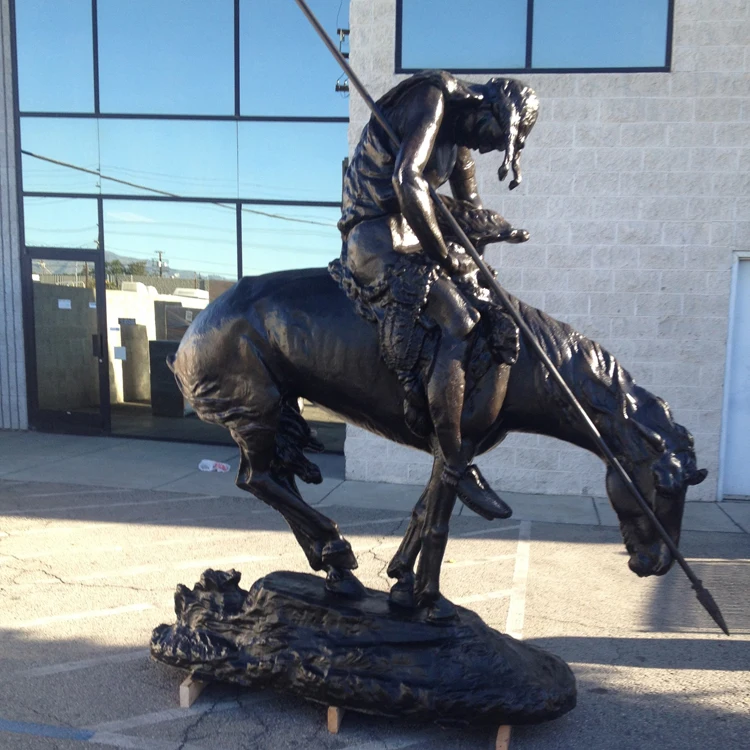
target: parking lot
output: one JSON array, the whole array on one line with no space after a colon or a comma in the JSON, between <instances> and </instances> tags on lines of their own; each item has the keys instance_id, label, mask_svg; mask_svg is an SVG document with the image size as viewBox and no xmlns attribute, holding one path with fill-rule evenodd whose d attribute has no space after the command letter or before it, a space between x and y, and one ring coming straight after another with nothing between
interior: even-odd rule
<instances>
[{"instance_id":1,"label":"parking lot","mask_svg":"<svg viewBox=\"0 0 750 750\"><path fill-rule=\"evenodd\" d=\"M233 487L228 476L195 472L203 447L48 436L12 438L0 433L0 587L3 594L0 690L0 748L119 747L140 750L230 750L244 748L327 748L341 750L493 748L494 728L472 726L448 729L346 713L339 735L327 733L324 707L287 696L211 684L191 709L179 708L178 687L185 674L150 660L147 645L154 626L174 619L172 595L178 582L192 586L205 568L239 569L246 589L260 576L277 569L306 570L305 558L279 515ZM546 647L569 661L578 679L579 705L555 723L513 729L511 748L744 748L750 727L750 540L741 507L730 515L714 506L689 509L681 548L722 607L733 637L722 636L698 604L679 569L660 579L638 579L627 570L625 553L614 520L592 499L513 496L514 518L490 524L468 512L455 514L441 582L447 597L477 611L491 626ZM335 459L322 457L327 476L323 485L310 488L307 498L337 521L359 557L359 577L370 588L387 590L385 567L399 542L420 488L346 482ZM117 460L143 454L140 469L131 464L131 479ZM228 448L213 457L232 462Z\"/></svg>"}]
</instances>

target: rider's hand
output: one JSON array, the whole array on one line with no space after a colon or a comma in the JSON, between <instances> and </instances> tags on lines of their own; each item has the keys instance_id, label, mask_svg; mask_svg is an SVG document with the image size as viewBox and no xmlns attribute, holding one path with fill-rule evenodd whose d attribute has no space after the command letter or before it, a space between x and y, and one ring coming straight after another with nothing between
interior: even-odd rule
<instances>
[{"instance_id":1,"label":"rider's hand","mask_svg":"<svg viewBox=\"0 0 750 750\"><path fill-rule=\"evenodd\" d=\"M451 275L461 272L461 264L459 260L454 256L449 254L443 260L441 264L444 270L450 275Z\"/></svg>"}]
</instances>

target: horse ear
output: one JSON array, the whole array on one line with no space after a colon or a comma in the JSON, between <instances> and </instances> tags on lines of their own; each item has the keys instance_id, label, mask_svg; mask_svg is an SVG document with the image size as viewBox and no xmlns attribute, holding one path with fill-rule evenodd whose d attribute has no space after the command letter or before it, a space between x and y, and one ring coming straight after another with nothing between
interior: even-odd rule
<instances>
[{"instance_id":1,"label":"horse ear","mask_svg":"<svg viewBox=\"0 0 750 750\"><path fill-rule=\"evenodd\" d=\"M709 472L704 468L696 471L687 481L687 484L691 485L695 485L699 484L705 480Z\"/></svg>"}]
</instances>

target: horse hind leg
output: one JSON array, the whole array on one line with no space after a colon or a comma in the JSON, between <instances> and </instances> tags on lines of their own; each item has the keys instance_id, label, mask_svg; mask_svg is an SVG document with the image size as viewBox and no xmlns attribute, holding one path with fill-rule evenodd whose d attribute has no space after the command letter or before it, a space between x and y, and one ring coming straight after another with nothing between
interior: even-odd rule
<instances>
[{"instance_id":1,"label":"horse hind leg","mask_svg":"<svg viewBox=\"0 0 750 750\"><path fill-rule=\"evenodd\" d=\"M241 456L240 465L235 483L240 488L249 492L282 514L289 525L313 570L326 570L326 586L331 592L352 597L360 596L365 589L350 571L358 566L350 545L341 535L335 522L309 506L303 499L297 489L292 472L283 470L284 464L277 459L277 434L281 401L279 397L268 401L261 413L245 411L245 416L230 426L231 433L240 450Z\"/></svg>"}]
</instances>

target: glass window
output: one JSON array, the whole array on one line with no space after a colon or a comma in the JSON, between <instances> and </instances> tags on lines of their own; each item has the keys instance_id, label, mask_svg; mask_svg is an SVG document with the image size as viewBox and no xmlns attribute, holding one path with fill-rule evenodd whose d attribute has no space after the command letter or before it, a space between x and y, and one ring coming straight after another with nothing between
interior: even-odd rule
<instances>
[{"instance_id":1,"label":"glass window","mask_svg":"<svg viewBox=\"0 0 750 750\"><path fill-rule=\"evenodd\" d=\"M24 197L25 242L26 246L47 247L96 249L98 240L98 221L96 201L91 199Z\"/></svg>"},{"instance_id":2,"label":"glass window","mask_svg":"<svg viewBox=\"0 0 750 750\"><path fill-rule=\"evenodd\" d=\"M436 68L457 70L464 69L516 69L525 67L527 0L464 0L463 4L452 0L402 0L401 67L408 69Z\"/></svg>"},{"instance_id":3,"label":"glass window","mask_svg":"<svg viewBox=\"0 0 750 750\"><path fill-rule=\"evenodd\" d=\"M532 66L539 68L595 68L660 67L666 65L666 38L668 3L664 0L535 0L532 53Z\"/></svg>"},{"instance_id":4,"label":"glass window","mask_svg":"<svg viewBox=\"0 0 750 750\"><path fill-rule=\"evenodd\" d=\"M242 1L240 15L240 39L241 61L240 75L241 111L243 115L293 116L337 116L348 117L348 96L336 90L336 83L342 76L342 71L296 4L292 2L266 2L262 0ZM331 38L335 40L337 28L348 28L348 0L314 0L308 4Z\"/></svg>"},{"instance_id":5,"label":"glass window","mask_svg":"<svg viewBox=\"0 0 750 750\"><path fill-rule=\"evenodd\" d=\"M91 112L94 108L93 68L91 0L23 0L15 3L18 68L19 104L21 111L74 112Z\"/></svg>"},{"instance_id":6,"label":"glass window","mask_svg":"<svg viewBox=\"0 0 750 750\"><path fill-rule=\"evenodd\" d=\"M171 286L192 287L206 279L237 279L237 247L235 206L183 202L106 200L104 204L104 222L105 256L110 272L114 261L120 261L123 273L129 266L131 274L136 268L144 273L134 274L152 277L151 284L159 290L159 279L184 280L185 283L170 282ZM120 271L120 265L115 264L115 270Z\"/></svg>"},{"instance_id":7,"label":"glass window","mask_svg":"<svg viewBox=\"0 0 750 750\"><path fill-rule=\"evenodd\" d=\"M342 213L339 208L307 207L243 206L242 218L243 266L243 275L256 275L275 271L300 268L326 267L329 262L341 254L341 237L336 225Z\"/></svg>"},{"instance_id":8,"label":"glass window","mask_svg":"<svg viewBox=\"0 0 750 750\"><path fill-rule=\"evenodd\" d=\"M229 122L157 120L153 121L108 119L100 122L102 174L132 184L124 184L103 178L102 191L107 193L130 194L148 194L160 191L180 196L217 197L235 197L237 193L237 136L235 123Z\"/></svg>"},{"instance_id":9,"label":"glass window","mask_svg":"<svg viewBox=\"0 0 750 750\"><path fill-rule=\"evenodd\" d=\"M100 104L103 112L182 114L234 114L234 13L232 0L158 0L98 0L98 11Z\"/></svg>"},{"instance_id":10,"label":"glass window","mask_svg":"<svg viewBox=\"0 0 750 750\"><path fill-rule=\"evenodd\" d=\"M342 163L348 152L347 123L244 122L239 124L239 167L240 197L245 198L276 200L341 201Z\"/></svg>"},{"instance_id":11,"label":"glass window","mask_svg":"<svg viewBox=\"0 0 750 750\"><path fill-rule=\"evenodd\" d=\"M453 70L552 70L649 68L666 69L669 14L669 0L533 0L465 0L460 5L453 0L401 0L401 28L399 69L445 68ZM530 7L532 15L532 47L527 51L527 18ZM530 67L525 66L528 52L532 54Z\"/></svg>"},{"instance_id":12,"label":"glass window","mask_svg":"<svg viewBox=\"0 0 750 750\"><path fill-rule=\"evenodd\" d=\"M96 194L100 191L98 174L91 174L90 171L96 172L99 166L97 124L95 120L54 118L21 118L21 147L24 152L22 160L23 188L29 192L59 192Z\"/></svg>"}]
</instances>

